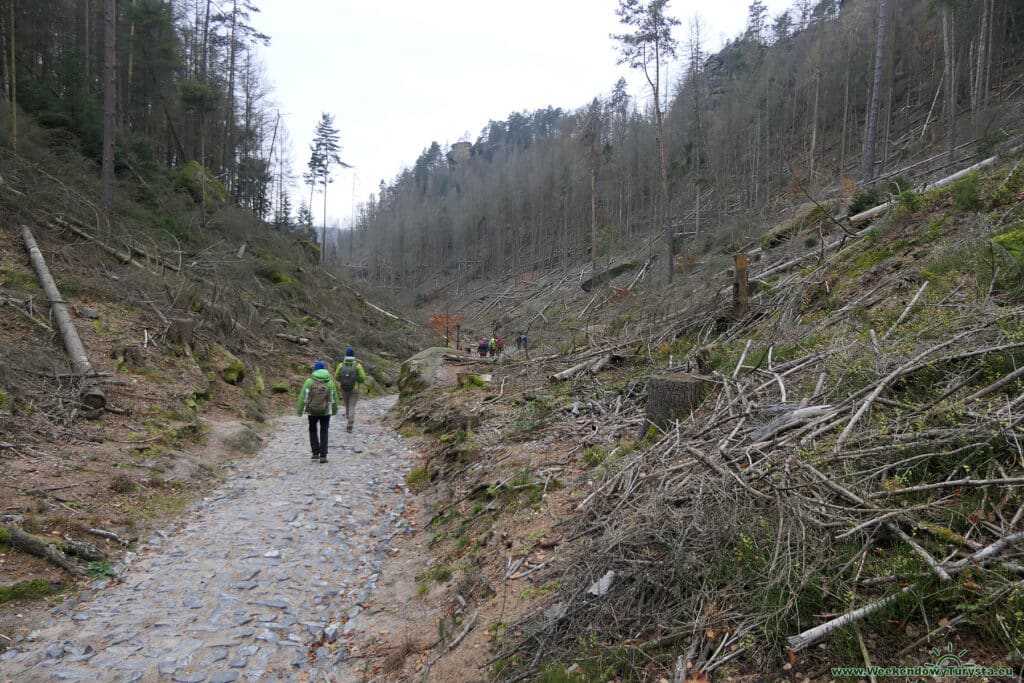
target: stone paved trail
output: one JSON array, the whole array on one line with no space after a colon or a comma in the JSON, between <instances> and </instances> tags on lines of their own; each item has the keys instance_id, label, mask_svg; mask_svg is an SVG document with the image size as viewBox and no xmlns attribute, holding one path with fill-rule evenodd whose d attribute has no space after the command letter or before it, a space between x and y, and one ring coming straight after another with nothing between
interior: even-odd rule
<instances>
[{"instance_id":1,"label":"stone paved trail","mask_svg":"<svg viewBox=\"0 0 1024 683\"><path fill-rule=\"evenodd\" d=\"M381 567L389 556L388 543L396 534L413 533L402 517L408 496L403 482L414 456L380 419L395 398L362 401L354 434L345 434L343 419L332 420L330 462L320 465L309 460L306 418L282 418L269 442L256 458L237 462L229 479L190 510L176 530L150 539L117 582L77 605L66 604L55 611L54 621L0 656L0 681L153 681L198 682L323 680L322 671L341 681L358 679L356 662L345 662L346 649L319 645L342 638L361 627L361 608L374 590Z\"/></svg>"}]
</instances>

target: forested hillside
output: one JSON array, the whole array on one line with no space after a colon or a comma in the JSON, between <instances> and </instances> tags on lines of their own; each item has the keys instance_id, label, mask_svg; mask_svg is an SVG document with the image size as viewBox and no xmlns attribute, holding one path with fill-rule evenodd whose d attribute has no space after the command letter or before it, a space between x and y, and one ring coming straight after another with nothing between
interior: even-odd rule
<instances>
[{"instance_id":1,"label":"forested hillside","mask_svg":"<svg viewBox=\"0 0 1024 683\"><path fill-rule=\"evenodd\" d=\"M281 170L282 128L269 116L254 48L266 39L251 28L253 2L43 0L0 5L0 68L5 106L0 109L0 582L0 650L30 630L54 606L37 598L77 592L79 579L115 576L124 548L174 517L220 480L224 462L259 449L269 417L295 409L295 400L315 358L337 363L349 344L357 348L369 377L364 396L384 393L397 377L397 363L426 342L422 329L386 309L393 305L355 290L343 276L320 267L321 255L307 224L295 230L273 183L271 169ZM66 558L60 549L86 542L89 566Z\"/></svg>"},{"instance_id":2,"label":"forested hillside","mask_svg":"<svg viewBox=\"0 0 1024 683\"><path fill-rule=\"evenodd\" d=\"M762 2L751 2L746 31L710 55L698 22L673 28L682 75L674 83L662 83L668 211L678 271L689 257L715 244L737 246L758 234L789 208L815 198L855 193L898 173L914 179L986 154L996 143L1019 132L1024 8L1012 0L957 2L846 0L801 1L777 17L768 17ZM657 122L649 88L643 98L631 99L622 80L606 95L575 111L550 107L489 122L476 139L443 148L435 142L427 146L414 165L372 197L358 223L359 246L352 263L373 281L399 286L420 282L424 297L436 288L588 261L617 253L640 237L663 233ZM665 246L656 248L664 265Z\"/></svg>"},{"instance_id":3,"label":"forested hillside","mask_svg":"<svg viewBox=\"0 0 1024 683\"><path fill-rule=\"evenodd\" d=\"M256 550L190 548L221 585L186 585L175 617L193 625L188 610L249 603L223 631L168 634L196 645L170 654L158 630L132 629L144 675L233 681L225 652L193 657L198 648L245 647L249 677L302 677L344 662L376 680L683 681L839 678L832 666L977 663L968 675L1003 676L1024 666L1024 394L1024 5L1018 0L799 0L777 17L752 0L744 33L713 52L700 25L673 22L663 0L620 0L621 34L608 42L639 75L643 97L620 81L578 111L550 106L489 122L474 140L427 145L414 164L369 199L334 263L316 243L308 203L293 217L284 131L259 67L258 0L0 0L0 216L0 563L0 647L30 667L122 660L104 614L89 622L102 653L57 641L32 649L32 617L63 619L127 568L117 560L220 480L238 481L231 459L259 450L270 416L293 410L314 359L336 361L352 343L369 377L363 397L401 388L389 418L363 443L363 416L311 475L303 417L284 420L272 455L303 473L291 487L269 461L263 492L244 505L275 514ZM339 159L325 113L305 176L310 201ZM497 337L492 355L464 354L466 335ZM66 347L68 316L88 357L84 370ZM278 642L293 655L278 669L257 663ZM296 606L254 590L289 581ZM307 552L332 561L323 575L288 573L311 564ZM385 488L404 501L390 510L366 492ZM318 603L314 621L274 611ZM409 320L427 313L438 337ZM60 292L44 288L43 260ZM239 529L272 519L238 516ZM307 487L328 507L309 508ZM56 608L42 599L73 593Z\"/></svg>"},{"instance_id":4,"label":"forested hillside","mask_svg":"<svg viewBox=\"0 0 1024 683\"><path fill-rule=\"evenodd\" d=\"M4 96L49 129L53 146L76 150L99 162L104 131L105 64L116 65L112 74L116 123L116 168L119 179L135 176L152 168L179 168L193 162L206 168L235 203L260 218L270 218L276 210L276 225L290 224L291 203L285 197L284 127L268 99L269 91L257 49L270 39L254 28L253 17L260 10L253 0L187 2L183 0L44 0L26 2L4 1L2 13L2 84ZM107 25L112 31L107 43Z\"/></svg>"}]
</instances>

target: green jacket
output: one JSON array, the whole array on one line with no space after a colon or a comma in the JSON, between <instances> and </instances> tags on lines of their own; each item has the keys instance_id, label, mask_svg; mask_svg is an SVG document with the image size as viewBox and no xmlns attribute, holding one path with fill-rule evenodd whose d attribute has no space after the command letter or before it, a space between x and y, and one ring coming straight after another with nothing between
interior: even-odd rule
<instances>
[{"instance_id":1,"label":"green jacket","mask_svg":"<svg viewBox=\"0 0 1024 683\"><path fill-rule=\"evenodd\" d=\"M314 381L329 382L331 394L330 407L330 414L335 416L338 412L339 403L338 394L338 389L328 370L322 369L313 372L311 377L307 379L299 393L297 404L297 415L301 416L304 412L305 404L309 389Z\"/></svg>"},{"instance_id":2,"label":"green jacket","mask_svg":"<svg viewBox=\"0 0 1024 683\"><path fill-rule=\"evenodd\" d=\"M343 367L347 365L354 365L357 369L357 375L355 389L358 389L362 384L366 382L366 373L361 363L354 359L345 359L338 365L334 375L335 379L340 379L340 374Z\"/></svg>"}]
</instances>

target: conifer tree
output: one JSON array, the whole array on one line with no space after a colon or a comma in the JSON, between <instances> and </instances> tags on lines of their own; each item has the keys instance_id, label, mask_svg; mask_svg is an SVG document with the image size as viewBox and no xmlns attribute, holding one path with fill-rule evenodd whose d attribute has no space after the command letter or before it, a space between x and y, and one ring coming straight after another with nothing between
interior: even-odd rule
<instances>
[{"instance_id":1,"label":"conifer tree","mask_svg":"<svg viewBox=\"0 0 1024 683\"><path fill-rule=\"evenodd\" d=\"M311 155L308 165L308 173L303 176L312 187L316 182L321 185L324 193L323 216L323 223L321 233L322 260L326 252L327 187L333 180L331 176L335 167L351 168L351 166L343 161L340 156L341 147L338 130L335 126L333 117L324 111L315 129L314 138L311 148Z\"/></svg>"},{"instance_id":2,"label":"conifer tree","mask_svg":"<svg viewBox=\"0 0 1024 683\"><path fill-rule=\"evenodd\" d=\"M666 246L668 283L672 281L674 269L673 229L670 218L670 200L668 194L668 180L663 117L660 103L661 67L664 60L675 56L677 43L672 34L672 28L680 23L678 19L667 15L666 11L669 0L621 0L616 13L623 25L630 29L627 33L613 35L620 43L620 64L625 63L642 72L652 92L657 128L657 139L660 162L662 193L661 218Z\"/></svg>"}]
</instances>

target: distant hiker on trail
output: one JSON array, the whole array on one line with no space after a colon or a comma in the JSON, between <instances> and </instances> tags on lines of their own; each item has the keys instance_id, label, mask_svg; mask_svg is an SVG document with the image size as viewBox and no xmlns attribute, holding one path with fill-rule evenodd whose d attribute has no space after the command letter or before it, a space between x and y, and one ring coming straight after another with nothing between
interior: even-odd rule
<instances>
[{"instance_id":1,"label":"distant hiker on trail","mask_svg":"<svg viewBox=\"0 0 1024 683\"><path fill-rule=\"evenodd\" d=\"M481 339L479 342L477 347L479 355L482 358L486 357L488 352L488 343L486 339Z\"/></svg>"},{"instance_id":2,"label":"distant hiker on trail","mask_svg":"<svg viewBox=\"0 0 1024 683\"><path fill-rule=\"evenodd\" d=\"M310 444L313 462L327 463L329 425L331 416L337 414L339 405L337 388L323 361L318 360L314 363L311 377L307 379L299 393L297 405L297 415L301 416L304 412L308 415Z\"/></svg>"},{"instance_id":3,"label":"distant hiker on trail","mask_svg":"<svg viewBox=\"0 0 1024 683\"><path fill-rule=\"evenodd\" d=\"M521 334L517 336L516 344L518 349L526 351L528 342L527 335L525 334Z\"/></svg>"},{"instance_id":4,"label":"distant hiker on trail","mask_svg":"<svg viewBox=\"0 0 1024 683\"><path fill-rule=\"evenodd\" d=\"M495 356L497 352L497 343L495 338L491 337L487 343L488 353L491 357Z\"/></svg>"},{"instance_id":5,"label":"distant hiker on trail","mask_svg":"<svg viewBox=\"0 0 1024 683\"><path fill-rule=\"evenodd\" d=\"M360 386L366 382L366 376L364 368L356 359L353 347L349 346L346 350L344 359L337 367L335 375L342 392L342 399L344 403L347 426L345 431L352 432L354 424L356 404L358 400Z\"/></svg>"},{"instance_id":6,"label":"distant hiker on trail","mask_svg":"<svg viewBox=\"0 0 1024 683\"><path fill-rule=\"evenodd\" d=\"M496 346L497 354L501 354L505 346L505 342L504 337L498 337L497 339Z\"/></svg>"}]
</instances>

